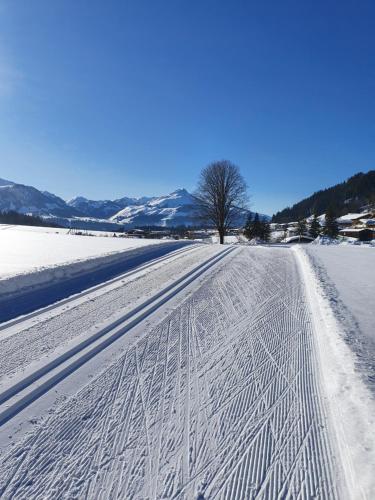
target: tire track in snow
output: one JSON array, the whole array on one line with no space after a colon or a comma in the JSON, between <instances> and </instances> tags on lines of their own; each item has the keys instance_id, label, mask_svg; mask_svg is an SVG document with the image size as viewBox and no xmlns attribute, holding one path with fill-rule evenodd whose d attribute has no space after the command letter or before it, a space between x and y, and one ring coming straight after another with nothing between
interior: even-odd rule
<instances>
[{"instance_id":1,"label":"tire track in snow","mask_svg":"<svg viewBox=\"0 0 375 500\"><path fill-rule=\"evenodd\" d=\"M5 498L64 498L79 497L112 498L204 498L236 499L249 498L338 498L333 456L326 424L325 410L316 369L317 364L312 328L301 282L292 253L289 249L243 248L212 269L204 282L158 325L148 327L144 337L124 353L123 357L47 418L22 442L14 446L2 459L0 469L0 494ZM101 448L101 458L95 460L95 451Z\"/></svg>"}]
</instances>

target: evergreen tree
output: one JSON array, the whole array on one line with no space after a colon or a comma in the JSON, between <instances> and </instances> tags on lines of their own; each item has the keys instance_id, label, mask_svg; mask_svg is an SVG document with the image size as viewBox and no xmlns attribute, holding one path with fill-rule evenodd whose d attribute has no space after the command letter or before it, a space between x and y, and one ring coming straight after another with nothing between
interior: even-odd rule
<instances>
[{"instance_id":1,"label":"evergreen tree","mask_svg":"<svg viewBox=\"0 0 375 500\"><path fill-rule=\"evenodd\" d=\"M301 219L303 220L298 221L297 230L297 234L298 236L302 236L306 234L307 230L307 224L306 219Z\"/></svg>"},{"instance_id":2,"label":"evergreen tree","mask_svg":"<svg viewBox=\"0 0 375 500\"><path fill-rule=\"evenodd\" d=\"M253 238L257 238L262 239L263 233L263 225L261 221L260 220L259 215L260 214L256 213L254 218L253 225Z\"/></svg>"},{"instance_id":3,"label":"evergreen tree","mask_svg":"<svg viewBox=\"0 0 375 500\"><path fill-rule=\"evenodd\" d=\"M269 242L271 233L271 228L269 223L265 221L263 221L262 224L262 235L261 239L265 242Z\"/></svg>"},{"instance_id":4,"label":"evergreen tree","mask_svg":"<svg viewBox=\"0 0 375 500\"><path fill-rule=\"evenodd\" d=\"M268 239L269 237L269 227L267 230L265 227L265 223L259 219L259 213L256 213L253 219L252 214L249 214L244 230L244 234L249 240L257 238L264 240L268 233Z\"/></svg>"},{"instance_id":5,"label":"evergreen tree","mask_svg":"<svg viewBox=\"0 0 375 500\"><path fill-rule=\"evenodd\" d=\"M28 215L22 214L12 210L0 212L0 223L4 224L21 225L33 226L54 227L58 228L59 227L63 227L47 220L47 221L37 216Z\"/></svg>"},{"instance_id":6,"label":"evergreen tree","mask_svg":"<svg viewBox=\"0 0 375 500\"><path fill-rule=\"evenodd\" d=\"M324 234L329 237L335 239L338 235L339 229L334 210L330 207L327 211L325 217L325 221Z\"/></svg>"},{"instance_id":7,"label":"evergreen tree","mask_svg":"<svg viewBox=\"0 0 375 500\"><path fill-rule=\"evenodd\" d=\"M317 214L315 213L311 222L309 230L309 234L311 237L315 239L316 238L320 235L321 231L321 228L319 220Z\"/></svg>"},{"instance_id":8,"label":"evergreen tree","mask_svg":"<svg viewBox=\"0 0 375 500\"><path fill-rule=\"evenodd\" d=\"M250 212L247 218L247 219L246 223L244 227L244 231L243 231L246 238L250 240L252 239L252 232L253 218L253 214Z\"/></svg>"}]
</instances>

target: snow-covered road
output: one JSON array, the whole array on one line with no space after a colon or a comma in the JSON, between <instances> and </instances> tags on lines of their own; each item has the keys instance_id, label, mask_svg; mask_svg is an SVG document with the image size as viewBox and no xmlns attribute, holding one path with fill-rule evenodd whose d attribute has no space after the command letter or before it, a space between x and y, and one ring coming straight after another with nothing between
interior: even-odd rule
<instances>
[{"instance_id":1,"label":"snow-covered road","mask_svg":"<svg viewBox=\"0 0 375 500\"><path fill-rule=\"evenodd\" d=\"M18 421L0 427L0 496L6 498L184 498L188 499L229 498L345 498L338 481L339 469L330 437L332 428L327 416L311 317L295 255L290 249L240 247L231 252L155 314L116 341L102 358L95 358L71 375L65 387L56 386L57 399L52 408L33 417L43 405L43 397L18 416ZM30 326L27 336L21 330L5 336L1 349L3 374L16 376L20 368L33 363L43 354L52 355L60 338L67 342L128 304L130 296L140 297L144 281L140 278L138 288L115 287L110 301L105 293L96 298L97 302L85 301L76 317L75 308L53 317ZM171 276L172 265L179 266L177 259L164 268L164 276ZM209 247L205 247L200 258L208 258ZM189 265L186 259L179 270L188 271ZM31 348L22 347L29 335ZM18 339L20 343L13 350L10 344Z\"/></svg>"}]
</instances>

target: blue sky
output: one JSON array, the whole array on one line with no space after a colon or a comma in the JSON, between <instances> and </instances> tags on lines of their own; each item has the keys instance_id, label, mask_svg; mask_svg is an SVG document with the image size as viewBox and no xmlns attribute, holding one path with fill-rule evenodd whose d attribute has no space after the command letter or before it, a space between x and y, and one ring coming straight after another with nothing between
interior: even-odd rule
<instances>
[{"instance_id":1,"label":"blue sky","mask_svg":"<svg viewBox=\"0 0 375 500\"><path fill-rule=\"evenodd\" d=\"M270 214L319 189L343 180L354 173L375 169L375 1L310 1L148 0L0 0L0 177L46 189L65 198L80 194L94 199L163 194L180 187L194 188L201 168L212 160L226 158L238 164L249 185L253 209Z\"/></svg>"}]
</instances>

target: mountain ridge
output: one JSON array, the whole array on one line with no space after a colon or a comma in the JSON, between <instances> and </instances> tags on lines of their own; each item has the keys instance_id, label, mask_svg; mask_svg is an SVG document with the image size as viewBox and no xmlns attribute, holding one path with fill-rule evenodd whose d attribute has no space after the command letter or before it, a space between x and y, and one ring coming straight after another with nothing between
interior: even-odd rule
<instances>
[{"instance_id":1,"label":"mountain ridge","mask_svg":"<svg viewBox=\"0 0 375 500\"><path fill-rule=\"evenodd\" d=\"M180 188L166 195L151 197L142 197L136 198L124 197L113 200L90 200L82 196L77 196L67 201L47 191L40 191L32 186L23 185L0 179L0 211L14 210L20 213L40 216L52 220L57 217L59 224L71 227L74 221L74 227L85 227L89 224L107 226L112 223L114 228L122 226L126 228L131 228L139 226L159 226L163 227L192 226L196 225L194 210L194 196L184 188Z\"/></svg>"},{"instance_id":2,"label":"mountain ridge","mask_svg":"<svg viewBox=\"0 0 375 500\"><path fill-rule=\"evenodd\" d=\"M350 177L346 180L330 187L318 191L296 203L292 207L287 207L273 215L272 222L283 223L300 220L308 217L315 213L320 215L326 212L328 208L332 208L337 216L340 216L350 212L356 212L368 203L375 203L375 170L371 170L366 173L360 172Z\"/></svg>"}]
</instances>

